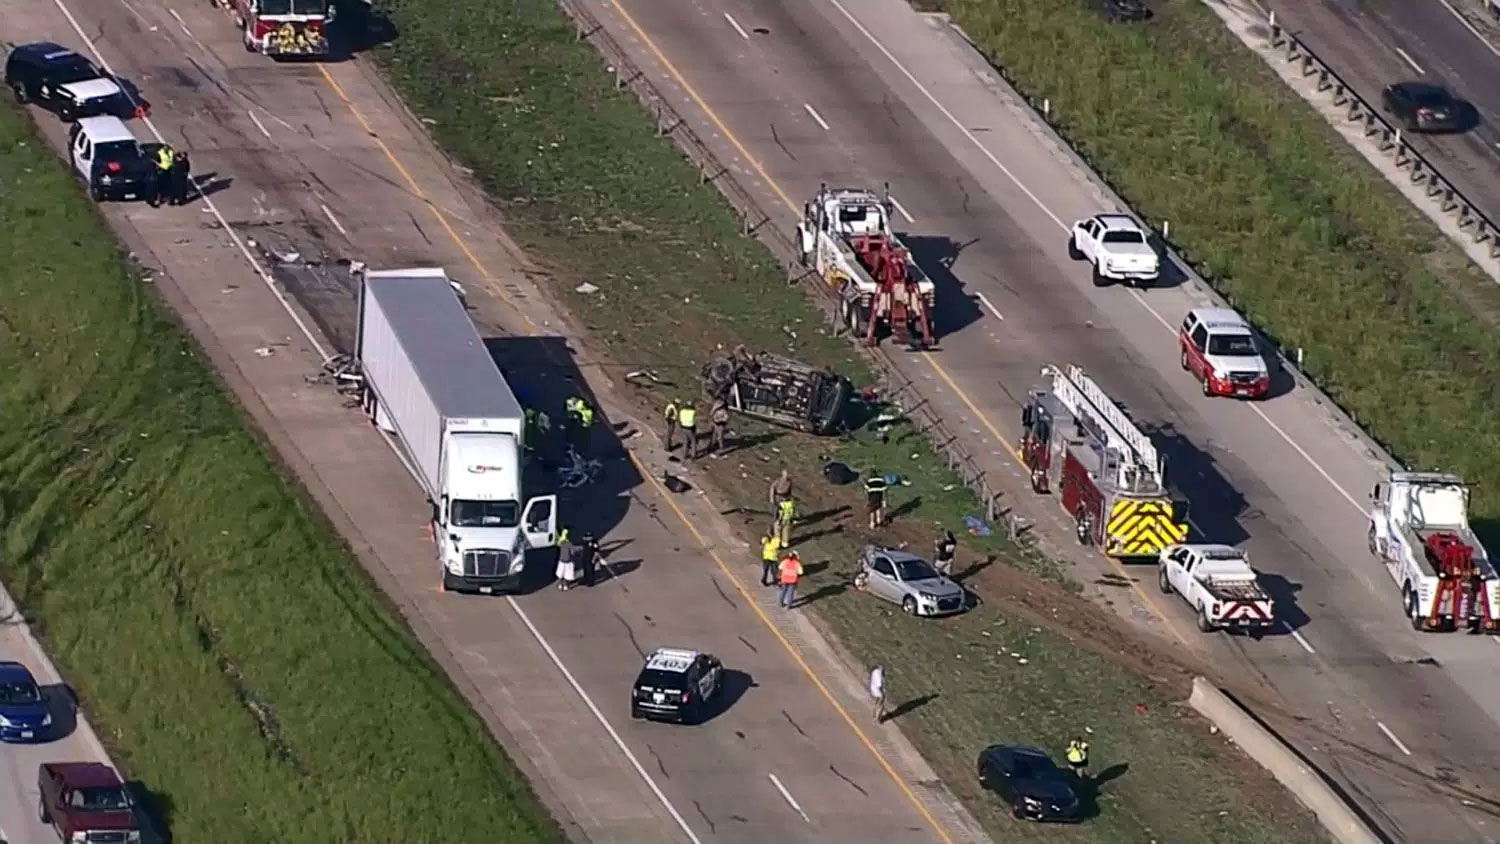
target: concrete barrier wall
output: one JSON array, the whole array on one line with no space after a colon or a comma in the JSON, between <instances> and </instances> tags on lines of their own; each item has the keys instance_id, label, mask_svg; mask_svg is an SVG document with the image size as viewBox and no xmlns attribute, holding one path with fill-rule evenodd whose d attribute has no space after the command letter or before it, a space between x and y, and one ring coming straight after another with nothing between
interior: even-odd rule
<instances>
[{"instance_id":1,"label":"concrete barrier wall","mask_svg":"<svg viewBox=\"0 0 1500 844\"><path fill-rule=\"evenodd\" d=\"M1204 677L1196 677L1188 703L1252 758L1268 770L1314 814L1339 844L1381 844L1382 840L1334 790L1328 786L1319 774L1295 755L1284 743Z\"/></svg>"}]
</instances>

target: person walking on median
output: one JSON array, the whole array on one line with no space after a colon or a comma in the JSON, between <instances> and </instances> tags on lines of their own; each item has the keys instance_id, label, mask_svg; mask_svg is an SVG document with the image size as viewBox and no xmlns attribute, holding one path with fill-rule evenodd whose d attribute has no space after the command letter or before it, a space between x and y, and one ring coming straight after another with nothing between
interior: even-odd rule
<instances>
[{"instance_id":1,"label":"person walking on median","mask_svg":"<svg viewBox=\"0 0 1500 844\"><path fill-rule=\"evenodd\" d=\"M682 431L685 439L684 448L684 460L695 460L697 453L696 408L690 403L685 403L679 407L677 415L678 425Z\"/></svg>"},{"instance_id":2,"label":"person walking on median","mask_svg":"<svg viewBox=\"0 0 1500 844\"><path fill-rule=\"evenodd\" d=\"M712 450L715 456L721 456L726 448L729 414L728 405L720 399L715 401L710 410L710 421L712 428Z\"/></svg>"},{"instance_id":3,"label":"person walking on median","mask_svg":"<svg viewBox=\"0 0 1500 844\"><path fill-rule=\"evenodd\" d=\"M797 584L804 571L797 551L788 551L779 564L780 604L783 608L789 609L793 607L796 599Z\"/></svg>"},{"instance_id":4,"label":"person walking on median","mask_svg":"<svg viewBox=\"0 0 1500 844\"><path fill-rule=\"evenodd\" d=\"M761 537L762 551L761 556L762 570L761 585L769 587L776 585L776 577L778 564L780 557L781 544L779 538L773 533Z\"/></svg>"},{"instance_id":5,"label":"person walking on median","mask_svg":"<svg viewBox=\"0 0 1500 844\"><path fill-rule=\"evenodd\" d=\"M878 665L871 670L868 680L868 689L874 708L874 717L877 723L882 723L886 716L886 704L883 669Z\"/></svg>"},{"instance_id":6,"label":"person walking on median","mask_svg":"<svg viewBox=\"0 0 1500 844\"><path fill-rule=\"evenodd\" d=\"M1074 775L1080 779L1087 778L1089 744L1080 737L1076 737L1069 742L1065 755L1066 760Z\"/></svg>"},{"instance_id":7,"label":"person walking on median","mask_svg":"<svg viewBox=\"0 0 1500 844\"><path fill-rule=\"evenodd\" d=\"M782 546L791 546L791 532L796 514L796 499L789 496L780 500L777 505L777 516L775 530Z\"/></svg>"},{"instance_id":8,"label":"person walking on median","mask_svg":"<svg viewBox=\"0 0 1500 844\"><path fill-rule=\"evenodd\" d=\"M665 407L663 413L666 429L665 448L669 452L675 448L675 436L678 425L679 407L676 399L669 399Z\"/></svg>"},{"instance_id":9,"label":"person walking on median","mask_svg":"<svg viewBox=\"0 0 1500 844\"><path fill-rule=\"evenodd\" d=\"M946 532L936 541L935 567L938 572L945 576L951 576L956 550L956 539L951 530Z\"/></svg>"},{"instance_id":10,"label":"person walking on median","mask_svg":"<svg viewBox=\"0 0 1500 844\"><path fill-rule=\"evenodd\" d=\"M869 519L869 529L875 529L883 525L885 521L886 496L887 484L884 476L872 470L866 479L864 484L867 497L867 508Z\"/></svg>"}]
</instances>

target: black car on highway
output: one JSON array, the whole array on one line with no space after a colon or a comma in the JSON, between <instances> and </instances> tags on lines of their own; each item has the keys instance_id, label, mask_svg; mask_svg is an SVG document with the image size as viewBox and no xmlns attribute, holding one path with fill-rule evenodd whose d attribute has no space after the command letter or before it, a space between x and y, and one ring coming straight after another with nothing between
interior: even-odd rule
<instances>
[{"instance_id":1,"label":"black car on highway","mask_svg":"<svg viewBox=\"0 0 1500 844\"><path fill-rule=\"evenodd\" d=\"M696 723L709 715L708 708L722 690L723 670L721 662L712 655L689 649L659 648L649 655L632 688L631 718Z\"/></svg>"},{"instance_id":2,"label":"black car on highway","mask_svg":"<svg viewBox=\"0 0 1500 844\"><path fill-rule=\"evenodd\" d=\"M1038 821L1073 822L1081 819L1080 801L1067 775L1056 766L1045 752L1033 747L1017 745L993 745L981 752L977 761L978 777L982 787L995 793L1009 804L1012 815L1017 818Z\"/></svg>"},{"instance_id":3,"label":"black car on highway","mask_svg":"<svg viewBox=\"0 0 1500 844\"><path fill-rule=\"evenodd\" d=\"M98 115L128 116L134 112L121 86L105 71L77 52L53 42L38 42L17 46L8 56L5 67L5 83L19 104L34 102L54 112L65 122Z\"/></svg>"},{"instance_id":4,"label":"black car on highway","mask_svg":"<svg viewBox=\"0 0 1500 844\"><path fill-rule=\"evenodd\" d=\"M1463 130L1464 103L1456 99L1442 86L1423 82L1402 82L1387 86L1382 93L1382 103L1385 111L1392 115L1404 130L1414 132L1458 132Z\"/></svg>"}]
</instances>

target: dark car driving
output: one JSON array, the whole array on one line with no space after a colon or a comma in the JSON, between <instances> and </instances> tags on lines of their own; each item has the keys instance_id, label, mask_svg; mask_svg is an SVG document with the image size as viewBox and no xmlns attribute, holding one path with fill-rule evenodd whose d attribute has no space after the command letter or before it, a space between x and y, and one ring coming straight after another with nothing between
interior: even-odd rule
<instances>
[{"instance_id":1,"label":"dark car driving","mask_svg":"<svg viewBox=\"0 0 1500 844\"><path fill-rule=\"evenodd\" d=\"M649 655L632 688L631 715L635 718L693 723L705 719L708 706L721 691L723 670L720 661L712 655L688 649L659 648Z\"/></svg>"},{"instance_id":2,"label":"dark car driving","mask_svg":"<svg viewBox=\"0 0 1500 844\"><path fill-rule=\"evenodd\" d=\"M1060 770L1044 752L1036 748L1024 746L994 745L981 752L977 764L979 781L982 787L995 793L1009 804L1013 817L1038 821L1071 822L1080 820L1080 802L1066 774Z\"/></svg>"},{"instance_id":3,"label":"dark car driving","mask_svg":"<svg viewBox=\"0 0 1500 844\"><path fill-rule=\"evenodd\" d=\"M21 663L9 661L0 661L0 742L21 742L44 741L52 721L46 701L29 670Z\"/></svg>"},{"instance_id":4,"label":"dark car driving","mask_svg":"<svg viewBox=\"0 0 1500 844\"><path fill-rule=\"evenodd\" d=\"M18 103L34 102L54 111L62 120L71 121L84 117L99 115L128 116L133 110L119 84L93 62L73 50L51 42L39 42L16 47L8 57L5 68L5 82Z\"/></svg>"},{"instance_id":5,"label":"dark car driving","mask_svg":"<svg viewBox=\"0 0 1500 844\"><path fill-rule=\"evenodd\" d=\"M1462 131L1464 104L1455 98L1442 86L1419 82L1401 82L1386 87L1382 94L1383 106L1407 132L1455 132Z\"/></svg>"}]
</instances>

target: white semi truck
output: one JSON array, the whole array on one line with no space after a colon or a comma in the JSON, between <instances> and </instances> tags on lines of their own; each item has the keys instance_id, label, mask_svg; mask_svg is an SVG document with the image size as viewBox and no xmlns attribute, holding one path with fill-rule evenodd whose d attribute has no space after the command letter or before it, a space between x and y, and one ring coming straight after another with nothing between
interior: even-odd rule
<instances>
[{"instance_id":1,"label":"white semi truck","mask_svg":"<svg viewBox=\"0 0 1500 844\"><path fill-rule=\"evenodd\" d=\"M487 593L515 591L522 579L527 551L556 545L557 496L545 495L526 499L523 494L524 412L484 345L442 269L364 271L360 293L356 354L363 375L363 408L380 429L392 435L424 487L432 508L430 525L441 567L443 589Z\"/></svg>"}]
</instances>

